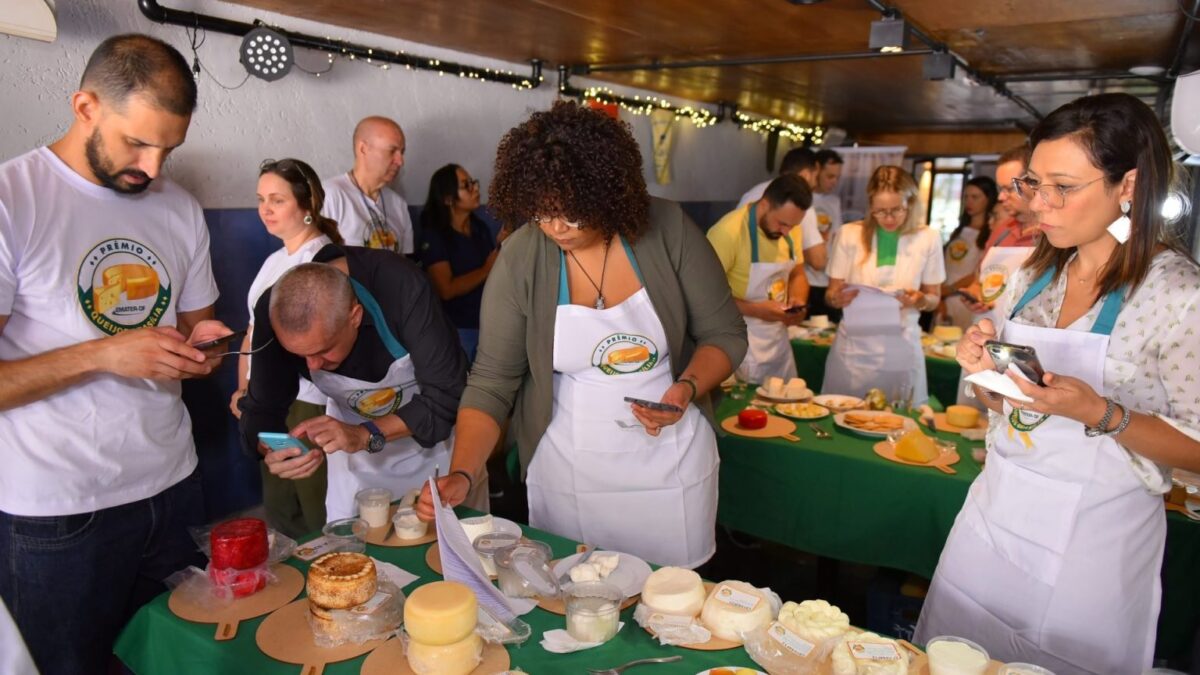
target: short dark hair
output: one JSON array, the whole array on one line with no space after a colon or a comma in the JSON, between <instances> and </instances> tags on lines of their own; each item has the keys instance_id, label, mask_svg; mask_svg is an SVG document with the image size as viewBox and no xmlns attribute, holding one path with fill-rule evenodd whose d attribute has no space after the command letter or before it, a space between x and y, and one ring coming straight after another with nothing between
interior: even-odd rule
<instances>
[{"instance_id":1,"label":"short dark hair","mask_svg":"<svg viewBox=\"0 0 1200 675\"><path fill-rule=\"evenodd\" d=\"M815 156L817 164L821 167L831 164L839 165L844 164L844 159L839 153L831 149L824 149L817 152Z\"/></svg>"},{"instance_id":2,"label":"short dark hair","mask_svg":"<svg viewBox=\"0 0 1200 675\"><path fill-rule=\"evenodd\" d=\"M329 333L343 326L355 301L355 296L349 277L333 266L321 263L309 262L294 267L284 273L272 288L269 303L269 315L272 327L276 333L305 334L318 324Z\"/></svg>"},{"instance_id":3,"label":"short dark hair","mask_svg":"<svg viewBox=\"0 0 1200 675\"><path fill-rule=\"evenodd\" d=\"M314 220L317 229L335 244L340 245L344 243L338 229L336 221L322 215L325 193L319 177L309 164L297 159L287 158L279 160L266 160L260 164L259 177L268 173L275 175L287 182L294 198L300 207L307 210Z\"/></svg>"},{"instance_id":4,"label":"short dark hair","mask_svg":"<svg viewBox=\"0 0 1200 675\"><path fill-rule=\"evenodd\" d=\"M806 170L814 169L818 167L816 153L809 148L803 147L790 149L784 156L781 162L779 170L779 174L794 174Z\"/></svg>"},{"instance_id":5,"label":"short dark hair","mask_svg":"<svg viewBox=\"0 0 1200 675\"><path fill-rule=\"evenodd\" d=\"M796 175L788 173L780 176L772 180L765 189L763 196L773 207L778 207L790 202L802 209L807 210L812 206L812 192L806 181Z\"/></svg>"},{"instance_id":6,"label":"short dark hair","mask_svg":"<svg viewBox=\"0 0 1200 675\"><path fill-rule=\"evenodd\" d=\"M1031 155L1032 149L1029 143L1025 143L1011 148L1002 153L997 161L997 166L1015 161L1020 162L1024 168L1028 168Z\"/></svg>"},{"instance_id":7,"label":"short dark hair","mask_svg":"<svg viewBox=\"0 0 1200 675\"><path fill-rule=\"evenodd\" d=\"M98 98L120 109L132 95L143 95L156 107L179 116L190 116L196 107L197 97L196 83L185 59L175 48L163 41L143 34L122 34L105 39L91 54L81 79L80 89L93 92Z\"/></svg>"}]
</instances>

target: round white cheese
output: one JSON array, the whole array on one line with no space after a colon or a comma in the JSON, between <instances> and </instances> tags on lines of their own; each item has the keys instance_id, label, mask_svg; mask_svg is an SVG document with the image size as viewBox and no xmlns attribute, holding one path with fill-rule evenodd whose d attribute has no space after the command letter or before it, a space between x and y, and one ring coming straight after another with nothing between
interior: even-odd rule
<instances>
[{"instance_id":1,"label":"round white cheese","mask_svg":"<svg viewBox=\"0 0 1200 675\"><path fill-rule=\"evenodd\" d=\"M809 600L801 603L785 602L779 613L778 621L800 637L816 645L825 640L842 636L850 627L849 617L838 608L823 600Z\"/></svg>"},{"instance_id":2,"label":"round white cheese","mask_svg":"<svg viewBox=\"0 0 1200 675\"><path fill-rule=\"evenodd\" d=\"M647 578L641 593L641 602L653 611L670 615L694 617L700 613L705 601L705 590L700 576L693 571L676 567L664 567L651 573Z\"/></svg>"},{"instance_id":3,"label":"round white cheese","mask_svg":"<svg viewBox=\"0 0 1200 675\"><path fill-rule=\"evenodd\" d=\"M473 543L479 536L495 531L493 515L487 514L479 517L466 518L459 520L462 527L468 538Z\"/></svg>"},{"instance_id":4,"label":"round white cheese","mask_svg":"<svg viewBox=\"0 0 1200 675\"><path fill-rule=\"evenodd\" d=\"M771 603L766 594L748 583L730 580L716 585L704 603L701 614L701 621L716 637L742 643L744 634L757 628L766 627L774 619Z\"/></svg>"},{"instance_id":5,"label":"round white cheese","mask_svg":"<svg viewBox=\"0 0 1200 675\"><path fill-rule=\"evenodd\" d=\"M874 633L851 631L847 632L831 654L831 664L834 675L857 675L859 671L856 659L850 654L848 642L861 641L870 643L893 644L899 654L899 659L891 661L871 661L871 675L908 675L908 655L906 650L902 648L893 640L881 637Z\"/></svg>"}]
</instances>

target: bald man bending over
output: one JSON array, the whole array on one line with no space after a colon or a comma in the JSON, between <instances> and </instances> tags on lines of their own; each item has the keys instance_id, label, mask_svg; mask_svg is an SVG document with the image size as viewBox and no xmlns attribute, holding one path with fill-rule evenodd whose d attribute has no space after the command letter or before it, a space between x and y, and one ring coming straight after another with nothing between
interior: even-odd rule
<instances>
[{"instance_id":1,"label":"bald man bending over","mask_svg":"<svg viewBox=\"0 0 1200 675\"><path fill-rule=\"evenodd\" d=\"M409 254L413 252L413 228L406 201L388 186L396 177L404 163L405 139L403 131L395 121L385 117L370 116L357 123L353 136L354 167L349 171L322 180L326 195L323 214L338 222L340 232L346 244Z\"/></svg>"}]
</instances>

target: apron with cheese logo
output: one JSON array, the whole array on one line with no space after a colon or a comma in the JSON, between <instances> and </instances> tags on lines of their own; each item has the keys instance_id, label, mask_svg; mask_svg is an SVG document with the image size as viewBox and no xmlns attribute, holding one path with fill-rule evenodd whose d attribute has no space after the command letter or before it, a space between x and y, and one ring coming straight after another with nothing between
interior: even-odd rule
<instances>
[{"instance_id":1,"label":"apron with cheese logo","mask_svg":"<svg viewBox=\"0 0 1200 675\"><path fill-rule=\"evenodd\" d=\"M389 441L381 452L336 452L326 456L329 464L326 503L327 517L330 521L354 516L357 510L354 500L357 491L370 487L388 488L398 498L411 489L418 488L433 474L437 465L444 471L449 467L450 439L425 449L410 436ZM368 382L321 370L310 373L313 383L330 399L327 410L331 416L343 422L356 425L392 414L420 392L411 357L389 329L380 307L369 291L355 280L351 280L358 300L373 320L377 333L394 360L384 378L377 382Z\"/></svg>"},{"instance_id":2,"label":"apron with cheese logo","mask_svg":"<svg viewBox=\"0 0 1200 675\"><path fill-rule=\"evenodd\" d=\"M972 275L977 271L980 260L981 251L976 244L979 230L972 227L965 227L956 238L952 239L945 248L945 262L947 283L955 282L962 278ZM952 295L943 298L948 324L966 329L975 322L975 315L960 296Z\"/></svg>"},{"instance_id":3,"label":"apron with cheese logo","mask_svg":"<svg viewBox=\"0 0 1200 675\"><path fill-rule=\"evenodd\" d=\"M765 321L749 316L744 316L747 327L748 348L743 361L736 371L737 378L746 382L764 383L770 377L792 378L798 375L787 328L783 323ZM767 300L775 302L786 302L788 298L789 277L795 265L795 254L790 236L782 237L788 246L790 259L781 262L767 263L758 261L758 230L756 218L756 205L751 205L748 212L747 226L750 239L751 257L749 276L744 300L751 302Z\"/></svg>"},{"instance_id":4,"label":"apron with cheese logo","mask_svg":"<svg viewBox=\"0 0 1200 675\"><path fill-rule=\"evenodd\" d=\"M917 643L942 634L955 634L981 643L995 660L1032 662L1060 673L1138 673L1151 666L1161 590L1159 576L1165 541L1165 522L1161 496L1150 492L1131 466L1129 455L1112 437L1086 437L1081 422L1014 409L1005 402L1005 427L990 432L987 466L972 485L943 550L916 633ZM1002 330L1003 341L1032 346L1049 371L1079 379L1103 395L1104 364L1110 334L1122 306L1124 288L1107 296L1091 331L1026 326L1010 318ZM1031 286L1010 314L1014 316L1053 280L1050 270Z\"/></svg>"},{"instance_id":5,"label":"apron with cheese logo","mask_svg":"<svg viewBox=\"0 0 1200 675\"><path fill-rule=\"evenodd\" d=\"M676 424L664 427L658 437L649 436L633 415L625 396L657 401L674 382L666 334L644 287L619 305L601 310L571 304L564 264L560 274L559 306L556 311L554 342L553 411L551 421L529 465L527 479L530 525L601 548L631 553L655 564L696 568L715 553L718 461L715 432L695 406L690 406ZM626 253L637 270L635 258L626 244Z\"/></svg>"}]
</instances>

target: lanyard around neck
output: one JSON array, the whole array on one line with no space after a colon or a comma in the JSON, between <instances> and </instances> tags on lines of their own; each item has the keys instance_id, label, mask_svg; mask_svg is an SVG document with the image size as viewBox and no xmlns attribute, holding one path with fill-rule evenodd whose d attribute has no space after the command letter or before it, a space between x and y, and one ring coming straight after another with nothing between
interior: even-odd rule
<instances>
[{"instance_id":1,"label":"lanyard around neck","mask_svg":"<svg viewBox=\"0 0 1200 675\"><path fill-rule=\"evenodd\" d=\"M370 224L373 229L383 231L386 227L387 222L386 207L386 201L382 192L383 187L380 188L380 196L378 204L378 213L375 209L372 202L361 187L351 171L349 175L352 182L357 189L364 204L371 222Z\"/></svg>"}]
</instances>

